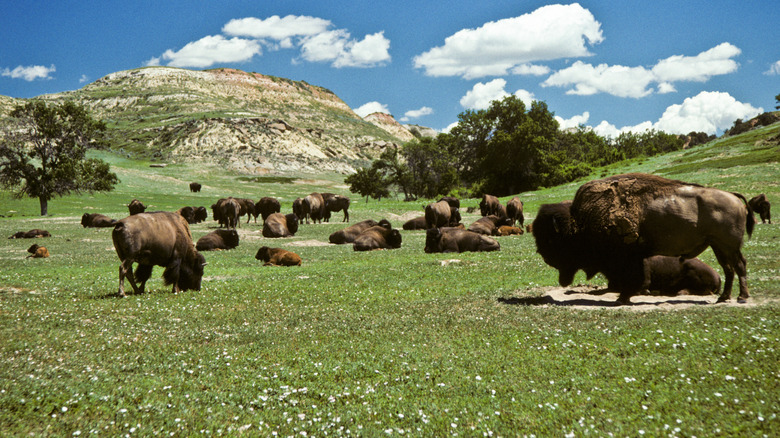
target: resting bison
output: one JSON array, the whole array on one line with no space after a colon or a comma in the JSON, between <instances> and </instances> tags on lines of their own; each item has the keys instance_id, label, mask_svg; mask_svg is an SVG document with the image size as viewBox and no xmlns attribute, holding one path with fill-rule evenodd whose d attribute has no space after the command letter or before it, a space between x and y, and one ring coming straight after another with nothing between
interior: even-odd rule
<instances>
[{"instance_id":1,"label":"resting bison","mask_svg":"<svg viewBox=\"0 0 780 438\"><path fill-rule=\"evenodd\" d=\"M255 207L254 216L256 221L257 216L261 216L264 222L268 216L274 213L279 213L281 210L281 206L280 201L272 197L263 197L255 203Z\"/></svg>"},{"instance_id":2,"label":"resting bison","mask_svg":"<svg viewBox=\"0 0 780 438\"><path fill-rule=\"evenodd\" d=\"M191 192L200 192L202 187L201 183L193 182L189 184L189 188Z\"/></svg>"},{"instance_id":3,"label":"resting bison","mask_svg":"<svg viewBox=\"0 0 780 438\"><path fill-rule=\"evenodd\" d=\"M128 206L129 214L132 215L143 213L147 207L140 201L136 199L133 199Z\"/></svg>"},{"instance_id":4,"label":"resting bison","mask_svg":"<svg viewBox=\"0 0 780 438\"><path fill-rule=\"evenodd\" d=\"M342 222L349 222L349 215L348 211L350 204L350 200L348 197L331 193L322 193L324 204L324 221L328 223L332 212L344 211L344 216Z\"/></svg>"},{"instance_id":5,"label":"resting bison","mask_svg":"<svg viewBox=\"0 0 780 438\"><path fill-rule=\"evenodd\" d=\"M281 213L272 213L265 221L263 226L262 235L268 238L277 238L294 236L298 229L298 217L294 214L289 214L285 215Z\"/></svg>"},{"instance_id":6,"label":"resting bison","mask_svg":"<svg viewBox=\"0 0 780 438\"><path fill-rule=\"evenodd\" d=\"M715 270L697 258L689 259L682 259L678 257L660 256L652 256L644 260L644 276L643 291L657 292L663 295L677 295L681 293L699 295L707 295L716 293L720 290L721 278Z\"/></svg>"},{"instance_id":7,"label":"resting bison","mask_svg":"<svg viewBox=\"0 0 780 438\"><path fill-rule=\"evenodd\" d=\"M353 245L353 250L358 251L366 251L378 249L396 249L401 247L402 239L400 232L396 229L392 229L388 221L382 220L380 224L367 229L355 238Z\"/></svg>"},{"instance_id":8,"label":"resting bison","mask_svg":"<svg viewBox=\"0 0 780 438\"><path fill-rule=\"evenodd\" d=\"M495 239L470 231L460 228L445 227L441 228L432 228L427 230L426 237L426 241L424 251L427 253L456 252L460 253L466 251L476 252L487 251L496 251L500 250L500 245Z\"/></svg>"},{"instance_id":9,"label":"resting bison","mask_svg":"<svg viewBox=\"0 0 780 438\"><path fill-rule=\"evenodd\" d=\"M309 219L311 219L312 223L321 223L325 215L325 201L320 193L315 192L306 196L302 201L302 213L307 224L309 223Z\"/></svg>"},{"instance_id":10,"label":"resting bison","mask_svg":"<svg viewBox=\"0 0 780 438\"><path fill-rule=\"evenodd\" d=\"M48 258L50 255L48 250L46 247L40 246L38 244L34 244L26 251L31 254L26 258Z\"/></svg>"},{"instance_id":11,"label":"resting bison","mask_svg":"<svg viewBox=\"0 0 780 438\"><path fill-rule=\"evenodd\" d=\"M239 244L239 235L235 229L226 230L224 229L217 229L201 237L196 244L197 251L226 250L236 248Z\"/></svg>"},{"instance_id":12,"label":"resting bison","mask_svg":"<svg viewBox=\"0 0 780 438\"><path fill-rule=\"evenodd\" d=\"M506 209L506 214L512 221L512 225L513 227L516 220L521 228L524 224L523 203L517 195L507 202Z\"/></svg>"},{"instance_id":13,"label":"resting bison","mask_svg":"<svg viewBox=\"0 0 780 438\"><path fill-rule=\"evenodd\" d=\"M25 232L20 231L10 236L8 239L33 238L38 238L51 237L51 234L47 230L37 229L32 229Z\"/></svg>"},{"instance_id":14,"label":"resting bison","mask_svg":"<svg viewBox=\"0 0 780 438\"><path fill-rule=\"evenodd\" d=\"M771 205L764 193L750 199L749 204L752 210L756 213L758 213L763 223L767 222L771 224L771 216L770 209Z\"/></svg>"},{"instance_id":15,"label":"resting bison","mask_svg":"<svg viewBox=\"0 0 780 438\"><path fill-rule=\"evenodd\" d=\"M461 221L461 216L457 208L452 207L445 201L437 201L439 202L428 204L425 208L425 212L426 228L434 228L457 225Z\"/></svg>"},{"instance_id":16,"label":"resting bison","mask_svg":"<svg viewBox=\"0 0 780 438\"><path fill-rule=\"evenodd\" d=\"M403 224L402 227L403 230L422 230L427 229L425 216L421 216L416 218L415 218L408 221Z\"/></svg>"},{"instance_id":17,"label":"resting bison","mask_svg":"<svg viewBox=\"0 0 780 438\"><path fill-rule=\"evenodd\" d=\"M340 244L353 243L357 236L369 228L379 224L375 221L370 219L369 220L365 220L352 225L344 229L332 233L329 237L329 241L334 244ZM381 222L386 222L387 228L391 228L389 221L383 219Z\"/></svg>"},{"instance_id":18,"label":"resting bison","mask_svg":"<svg viewBox=\"0 0 780 438\"><path fill-rule=\"evenodd\" d=\"M523 228L506 225L501 225L503 226L498 227L497 234L499 236L520 235L524 234Z\"/></svg>"},{"instance_id":19,"label":"resting bison","mask_svg":"<svg viewBox=\"0 0 780 438\"><path fill-rule=\"evenodd\" d=\"M499 202L498 198L492 195L484 194L479 204L480 212L482 216L495 215L500 216L498 217L506 216L506 208Z\"/></svg>"},{"instance_id":20,"label":"resting bison","mask_svg":"<svg viewBox=\"0 0 780 438\"><path fill-rule=\"evenodd\" d=\"M89 227L101 228L104 227L113 227L117 221L105 215L97 213L84 213L81 220L81 224L84 228Z\"/></svg>"},{"instance_id":21,"label":"resting bison","mask_svg":"<svg viewBox=\"0 0 780 438\"><path fill-rule=\"evenodd\" d=\"M112 233L112 238L116 252L121 262L119 272L119 285L118 296L125 297L124 280L127 277L135 293L143 293L146 281L150 278L155 265L165 267L163 278L166 285L173 285L172 291L175 293L186 290L200 290L204 269L206 262L204 256L195 249L187 222L181 215L173 212L155 212L132 215L117 222ZM132 267L133 263L138 263L134 273ZM140 286L136 285L136 281L140 282Z\"/></svg>"},{"instance_id":22,"label":"resting bison","mask_svg":"<svg viewBox=\"0 0 780 438\"><path fill-rule=\"evenodd\" d=\"M194 224L202 222L207 219L207 210L203 207L193 207L187 206L181 208L176 212L186 219L189 224Z\"/></svg>"},{"instance_id":23,"label":"resting bison","mask_svg":"<svg viewBox=\"0 0 780 438\"><path fill-rule=\"evenodd\" d=\"M498 228L503 225L511 225L512 221L510 218L497 216L492 214L477 220L468 227L468 230L481 234L488 235L498 235Z\"/></svg>"},{"instance_id":24,"label":"resting bison","mask_svg":"<svg viewBox=\"0 0 780 438\"><path fill-rule=\"evenodd\" d=\"M302 264L302 260L298 254L279 248L271 248L264 246L257 251L255 258L264 262L264 266L274 265L275 266L299 266Z\"/></svg>"},{"instance_id":25,"label":"resting bison","mask_svg":"<svg viewBox=\"0 0 780 438\"><path fill-rule=\"evenodd\" d=\"M746 261L741 252L744 232L751 236L755 223L751 210L742 195L645 174L626 174L589 182L579 188L572 203L546 204L541 207L532 227L538 252L547 264L559 270L559 285L566 286L570 285L577 271L583 269L589 278L599 272L603 273L613 287L620 292L619 303L628 303L631 296L641 291L645 279L643 260L654 255L694 258L710 245L726 275L723 293L719 296L718 302L729 300L735 272L738 277L740 290L739 301L744 303L749 297L746 275Z\"/></svg>"}]
</instances>

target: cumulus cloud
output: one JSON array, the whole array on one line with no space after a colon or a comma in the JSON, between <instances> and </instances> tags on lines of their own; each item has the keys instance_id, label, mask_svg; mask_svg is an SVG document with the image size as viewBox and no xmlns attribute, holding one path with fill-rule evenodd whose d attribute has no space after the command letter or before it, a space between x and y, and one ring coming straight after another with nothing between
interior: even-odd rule
<instances>
[{"instance_id":1,"label":"cumulus cloud","mask_svg":"<svg viewBox=\"0 0 780 438\"><path fill-rule=\"evenodd\" d=\"M542 76L547 74L550 72L550 68L546 66L537 65L529 64L523 64L513 68L511 72L516 75L523 75Z\"/></svg>"},{"instance_id":2,"label":"cumulus cloud","mask_svg":"<svg viewBox=\"0 0 780 438\"><path fill-rule=\"evenodd\" d=\"M333 67L373 67L384 63L390 60L389 49L390 41L385 38L383 32L367 35L364 39L359 41L352 39L346 30L341 29L321 33L304 39L301 45L301 55L303 59L312 62L332 62Z\"/></svg>"},{"instance_id":3,"label":"cumulus cloud","mask_svg":"<svg viewBox=\"0 0 780 438\"><path fill-rule=\"evenodd\" d=\"M376 113L378 112L383 113L390 114L387 105L381 103L376 101L372 101L365 104L353 110L357 114L361 117L364 117L370 114Z\"/></svg>"},{"instance_id":4,"label":"cumulus cloud","mask_svg":"<svg viewBox=\"0 0 780 438\"><path fill-rule=\"evenodd\" d=\"M576 128L587 123L589 119L590 115L588 111L586 111L580 115L576 115L568 119L564 119L558 116L554 116L555 119L559 124L560 129L563 130L570 128Z\"/></svg>"},{"instance_id":5,"label":"cumulus cloud","mask_svg":"<svg viewBox=\"0 0 780 438\"><path fill-rule=\"evenodd\" d=\"M431 107L424 106L419 109L407 111L404 116L399 120L405 122L411 120L409 119L414 119L433 114L435 112Z\"/></svg>"},{"instance_id":6,"label":"cumulus cloud","mask_svg":"<svg viewBox=\"0 0 780 438\"><path fill-rule=\"evenodd\" d=\"M222 29L222 32L228 35L242 37L249 37L259 39L272 39L281 42L286 40L288 45L292 37L311 36L327 31L332 24L329 20L308 16L299 16L289 15L282 18L276 15L263 19L251 17L230 20Z\"/></svg>"},{"instance_id":7,"label":"cumulus cloud","mask_svg":"<svg viewBox=\"0 0 780 438\"><path fill-rule=\"evenodd\" d=\"M778 61L771 65L768 71L764 72L764 74L769 75L780 75L780 60L778 60Z\"/></svg>"},{"instance_id":8,"label":"cumulus cloud","mask_svg":"<svg viewBox=\"0 0 780 438\"><path fill-rule=\"evenodd\" d=\"M463 29L445 39L444 45L430 49L414 58L414 67L424 69L427 76L460 76L466 79L504 75L514 68L529 69L523 65L534 62L576 57L591 56L585 44L593 45L603 41L601 25L588 10L576 3L569 5L548 5L522 16L489 22L476 29ZM530 71L539 71L538 67Z\"/></svg>"},{"instance_id":9,"label":"cumulus cloud","mask_svg":"<svg viewBox=\"0 0 780 438\"><path fill-rule=\"evenodd\" d=\"M676 91L673 82L688 81L705 82L713 76L733 73L738 67L738 63L731 58L739 55L741 50L727 42L694 56L683 56L677 55L661 60L650 69L641 66L635 67L602 64L595 66L578 60L571 66L553 73L542 83L543 87L553 86L571 87L566 94L579 95L591 95L599 93L605 93L620 97L640 98L655 92L662 94ZM657 83L657 89L652 88Z\"/></svg>"},{"instance_id":10,"label":"cumulus cloud","mask_svg":"<svg viewBox=\"0 0 780 438\"><path fill-rule=\"evenodd\" d=\"M40 65L26 66L17 66L12 70L8 68L3 69L1 73L2 76L9 77L13 79L22 79L28 81L33 81L37 79L52 79L51 74L57 70L53 64L49 67L41 66Z\"/></svg>"},{"instance_id":11,"label":"cumulus cloud","mask_svg":"<svg viewBox=\"0 0 780 438\"><path fill-rule=\"evenodd\" d=\"M204 37L197 41L190 42L178 51L168 50L162 54L162 58L169 61L168 65L175 67L187 67L206 68L218 63L232 63L248 61L255 55L263 53L261 47L257 41L244 39L236 37L228 39L220 35Z\"/></svg>"},{"instance_id":12,"label":"cumulus cloud","mask_svg":"<svg viewBox=\"0 0 780 438\"><path fill-rule=\"evenodd\" d=\"M460 103L464 108L475 110L487 109L490 105L492 101L501 100L510 95L505 89L507 83L504 79L498 78L486 83L477 83L461 98ZM519 89L513 94L517 97L529 108L535 98L534 94L524 89Z\"/></svg>"}]
</instances>

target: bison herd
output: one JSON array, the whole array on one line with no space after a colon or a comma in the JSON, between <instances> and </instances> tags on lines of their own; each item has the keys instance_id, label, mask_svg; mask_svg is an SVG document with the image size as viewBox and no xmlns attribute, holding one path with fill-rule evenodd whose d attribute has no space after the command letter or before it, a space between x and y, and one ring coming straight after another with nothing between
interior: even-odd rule
<instances>
[{"instance_id":1,"label":"bison herd","mask_svg":"<svg viewBox=\"0 0 780 438\"><path fill-rule=\"evenodd\" d=\"M645 174L633 173L591 181L581 186L571 201L541 205L534 220L525 229L533 234L537 251L548 265L558 270L559 285L569 286L580 269L589 279L599 272L608 280L608 289L619 292L618 303L628 303L633 295L653 290L668 295L683 292L698 294L717 293L721 288L721 279L717 272L696 257L710 246L726 276L718 302L729 300L735 277L738 283L740 303L748 299L746 261L741 251L744 234L751 235L756 224L754 212L759 214L763 222L771 223L770 204L764 193L749 200L740 194ZM208 220L206 207L183 207L175 212L145 212L146 206L135 198L128 205L129 216L118 221L98 213L85 213L80 220L83 227L113 227L112 238L120 262L118 296L125 296L124 279L128 280L135 293L142 293L155 265L164 267L163 280L173 291L200 290L206 259L200 252L232 249L238 247L241 218L263 218L262 235L267 238L293 237L301 224L328 222L332 213L343 211L343 222L349 222L349 197L330 193L312 193L293 202L291 213L283 214L278 199L266 196L255 202L250 199L229 197L220 199L210 207L217 228L193 242L189 226ZM500 243L493 237L524 234L524 204L516 195L503 206L497 197L485 194L477 207L482 216L467 227L461 223L460 200L451 196L424 206L424 214L404 222L402 230L425 230L425 253L500 252ZM338 245L351 244L354 251L401 248L402 234L388 221L367 219L330 234L329 243ZM303 262L298 254L282 249L262 246L254 257L265 265L300 266ZM35 229L16 233L9 238L50 237L49 231ZM47 248L35 244L27 250L32 258L50 257ZM192 182L190 190L198 193L202 185Z\"/></svg>"}]
</instances>

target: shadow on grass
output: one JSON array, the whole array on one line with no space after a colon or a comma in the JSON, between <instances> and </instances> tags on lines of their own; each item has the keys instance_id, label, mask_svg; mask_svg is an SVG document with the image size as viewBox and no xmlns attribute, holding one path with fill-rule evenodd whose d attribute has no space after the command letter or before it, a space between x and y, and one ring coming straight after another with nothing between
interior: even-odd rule
<instances>
[{"instance_id":1,"label":"shadow on grass","mask_svg":"<svg viewBox=\"0 0 780 438\"><path fill-rule=\"evenodd\" d=\"M625 304L610 300L582 297L582 295L588 295L601 296L615 292L608 289L598 289L586 292L573 290L568 290L562 293L557 297L547 294L542 296L528 297L497 298L499 303L510 305L537 306L543 305L589 307L624 307L629 308L633 306L689 305L708 305L712 303L705 301L691 299L685 296L676 297L668 296L649 296L637 295L631 298L634 300L640 300L644 297L652 297L658 299L651 301L644 300L631 302ZM572 295L577 296L569 299L565 298Z\"/></svg>"}]
</instances>

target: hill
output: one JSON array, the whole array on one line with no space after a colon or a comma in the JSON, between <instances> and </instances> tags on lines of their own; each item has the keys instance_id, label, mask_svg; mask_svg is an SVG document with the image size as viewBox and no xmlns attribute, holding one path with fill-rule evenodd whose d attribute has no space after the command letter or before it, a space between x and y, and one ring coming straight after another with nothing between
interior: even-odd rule
<instances>
[{"instance_id":1,"label":"hill","mask_svg":"<svg viewBox=\"0 0 780 438\"><path fill-rule=\"evenodd\" d=\"M214 162L242 172L263 173L274 171L323 171L350 172L357 165L377 157L388 144L398 144L413 137L407 131L394 133L362 119L331 91L308 83L232 69L197 71L166 67L148 67L110 74L80 89L41 97L50 100L72 99L88 107L95 117L105 120L111 131L111 149L128 156L178 162ZM1 97L0 112L6 115L17 99Z\"/></svg>"}]
</instances>

